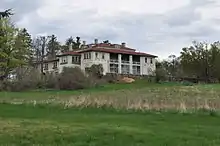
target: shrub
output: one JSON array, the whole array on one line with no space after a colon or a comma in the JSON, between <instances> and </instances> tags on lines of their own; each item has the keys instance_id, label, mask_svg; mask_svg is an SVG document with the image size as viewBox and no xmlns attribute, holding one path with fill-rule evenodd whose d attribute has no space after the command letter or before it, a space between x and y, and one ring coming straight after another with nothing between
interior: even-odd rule
<instances>
[{"instance_id":1,"label":"shrub","mask_svg":"<svg viewBox=\"0 0 220 146\"><path fill-rule=\"evenodd\" d=\"M44 86L44 81L41 76L40 72L34 69L29 69L29 70L23 73L22 76L19 76L19 74L17 74L17 78L7 82L6 86L7 88L7 90L12 91L23 91L32 89L43 88Z\"/></svg>"},{"instance_id":2,"label":"shrub","mask_svg":"<svg viewBox=\"0 0 220 146\"><path fill-rule=\"evenodd\" d=\"M87 88L92 86L92 82L91 82L90 78L89 78L83 73L81 69L77 67L73 68L69 68L65 67L64 66L63 71L59 76L58 83L60 89L67 90L82 89Z\"/></svg>"},{"instance_id":3,"label":"shrub","mask_svg":"<svg viewBox=\"0 0 220 146\"><path fill-rule=\"evenodd\" d=\"M118 76L115 74L107 74L104 76L104 80L109 83L116 83L118 80Z\"/></svg>"},{"instance_id":4,"label":"shrub","mask_svg":"<svg viewBox=\"0 0 220 146\"><path fill-rule=\"evenodd\" d=\"M33 89L45 88L48 84L52 87L51 82L48 82L47 78L46 78L40 74L40 73L37 69L31 68L19 68L14 72L16 76L14 79L9 79L4 81L0 86L1 90L12 91L17 91L15 92L22 91ZM55 81L57 80L52 79ZM50 81L52 81L51 79Z\"/></svg>"},{"instance_id":5,"label":"shrub","mask_svg":"<svg viewBox=\"0 0 220 146\"><path fill-rule=\"evenodd\" d=\"M47 73L49 74L45 74L44 79L44 84L45 82L44 87L48 89L48 88L51 89L59 89L58 80L59 75L58 77L58 75L51 73Z\"/></svg>"},{"instance_id":6,"label":"shrub","mask_svg":"<svg viewBox=\"0 0 220 146\"><path fill-rule=\"evenodd\" d=\"M102 78L104 69L103 68L102 64L97 64L99 65L93 64L91 67L87 68L86 73L90 74L89 75L89 76L97 78Z\"/></svg>"},{"instance_id":7,"label":"shrub","mask_svg":"<svg viewBox=\"0 0 220 146\"><path fill-rule=\"evenodd\" d=\"M163 81L167 80L167 78L165 70L161 68L156 68L155 75L155 79L156 83L160 83L158 82Z\"/></svg>"}]
</instances>

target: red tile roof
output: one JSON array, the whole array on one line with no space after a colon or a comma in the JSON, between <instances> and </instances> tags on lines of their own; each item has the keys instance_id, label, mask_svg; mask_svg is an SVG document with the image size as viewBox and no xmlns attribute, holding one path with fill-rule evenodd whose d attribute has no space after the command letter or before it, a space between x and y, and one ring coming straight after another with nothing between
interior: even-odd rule
<instances>
[{"instance_id":1,"label":"red tile roof","mask_svg":"<svg viewBox=\"0 0 220 146\"><path fill-rule=\"evenodd\" d=\"M119 44L108 44L104 43L101 43L97 44L89 44L94 46L92 46L93 48L100 47L107 47L114 48L116 47L114 46ZM122 47L123 46L119 45L120 46L123 48L122 49L128 50L135 51L135 49L129 48L127 47Z\"/></svg>"},{"instance_id":2,"label":"red tile roof","mask_svg":"<svg viewBox=\"0 0 220 146\"><path fill-rule=\"evenodd\" d=\"M73 51L67 51L69 52L65 52L60 55L56 55L58 56L62 56L71 55L80 55L80 53Z\"/></svg>"},{"instance_id":3,"label":"red tile roof","mask_svg":"<svg viewBox=\"0 0 220 146\"><path fill-rule=\"evenodd\" d=\"M141 52L130 51L123 49L112 49L98 48L91 48L89 49L88 49L80 51L78 52L80 53L93 51L100 52L112 53L121 54L135 55L144 56L153 57L157 57L157 56Z\"/></svg>"},{"instance_id":4,"label":"red tile roof","mask_svg":"<svg viewBox=\"0 0 220 146\"><path fill-rule=\"evenodd\" d=\"M51 59L49 60L43 60L43 64L44 63L56 62L60 60L58 59ZM40 64L42 62L40 61L34 61L34 64Z\"/></svg>"}]
</instances>

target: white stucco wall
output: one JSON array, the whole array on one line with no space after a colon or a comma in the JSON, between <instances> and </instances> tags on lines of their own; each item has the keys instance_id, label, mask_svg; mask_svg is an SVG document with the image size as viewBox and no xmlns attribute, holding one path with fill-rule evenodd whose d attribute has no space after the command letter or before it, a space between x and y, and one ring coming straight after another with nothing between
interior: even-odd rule
<instances>
[{"instance_id":1,"label":"white stucco wall","mask_svg":"<svg viewBox=\"0 0 220 146\"><path fill-rule=\"evenodd\" d=\"M140 59L141 69L141 75L152 75L156 69L156 59L154 58L152 58L152 61L154 62L150 63L151 58L149 57L147 57L147 64L145 61L145 57L141 57Z\"/></svg>"},{"instance_id":2,"label":"white stucco wall","mask_svg":"<svg viewBox=\"0 0 220 146\"><path fill-rule=\"evenodd\" d=\"M85 68L90 67L94 64L99 65L97 64L102 64L103 68L103 74L104 74L108 73L110 69L109 70L109 65L110 57L109 53L96 52L87 52L87 53L91 53L91 59L84 59L84 55L85 53L82 53L81 64L81 69L85 70ZM102 55L104 55L104 59L103 60ZM96 58L96 53L97 53L97 57Z\"/></svg>"},{"instance_id":3,"label":"white stucco wall","mask_svg":"<svg viewBox=\"0 0 220 146\"><path fill-rule=\"evenodd\" d=\"M58 65L59 73L61 73L62 72L64 67L70 67L74 68L75 67L79 67L80 69L81 66L77 64L72 64L72 56L68 55L70 56L66 56L68 61L67 60L67 64L62 64L62 57L60 57Z\"/></svg>"},{"instance_id":4,"label":"white stucco wall","mask_svg":"<svg viewBox=\"0 0 220 146\"><path fill-rule=\"evenodd\" d=\"M52 62L43 63L43 71L46 72L54 72L56 69L58 72L59 67L58 69L59 66L59 62L57 60L57 69L52 68L54 67L54 62L56 61L54 61ZM41 64L38 64L37 68L40 72L41 70ZM46 71L45 68L45 64L48 64L48 68Z\"/></svg>"},{"instance_id":5,"label":"white stucco wall","mask_svg":"<svg viewBox=\"0 0 220 146\"><path fill-rule=\"evenodd\" d=\"M48 70L43 70L46 71L50 72L54 71L53 66L54 68L54 62L49 62L48 64L47 62L48 66ZM44 67L45 65L46 63L44 63ZM57 64L58 66L58 61Z\"/></svg>"}]
</instances>

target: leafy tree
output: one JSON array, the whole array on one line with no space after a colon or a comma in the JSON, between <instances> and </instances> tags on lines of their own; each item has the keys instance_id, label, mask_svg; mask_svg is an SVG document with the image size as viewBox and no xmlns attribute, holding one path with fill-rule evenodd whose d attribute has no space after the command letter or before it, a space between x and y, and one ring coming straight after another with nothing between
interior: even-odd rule
<instances>
[{"instance_id":1,"label":"leafy tree","mask_svg":"<svg viewBox=\"0 0 220 146\"><path fill-rule=\"evenodd\" d=\"M208 79L209 77L209 55L208 44L203 42L193 42L193 45L187 48L184 48L182 49L180 59L181 57L181 63L184 71L188 76L202 78Z\"/></svg>"},{"instance_id":2,"label":"leafy tree","mask_svg":"<svg viewBox=\"0 0 220 146\"><path fill-rule=\"evenodd\" d=\"M11 72L16 68L26 64L28 63L30 55L30 42L28 34L27 36L27 31L24 29L20 30L13 25L9 19L5 18L0 20L0 29L2 33L0 37L0 80L2 80L6 79Z\"/></svg>"}]
</instances>

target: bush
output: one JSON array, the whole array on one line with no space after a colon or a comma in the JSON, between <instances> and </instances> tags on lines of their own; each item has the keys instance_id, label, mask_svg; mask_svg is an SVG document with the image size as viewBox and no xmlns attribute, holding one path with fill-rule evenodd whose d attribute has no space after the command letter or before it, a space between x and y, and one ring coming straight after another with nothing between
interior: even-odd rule
<instances>
[{"instance_id":1,"label":"bush","mask_svg":"<svg viewBox=\"0 0 220 146\"><path fill-rule=\"evenodd\" d=\"M4 86L5 86L5 90L10 91L14 91L18 92L19 91L23 91L32 89L41 88L44 86L44 81L41 77L40 72L35 69L26 69L26 71L21 74L22 71L20 71L17 73L17 77L14 79L5 81Z\"/></svg>"},{"instance_id":2,"label":"bush","mask_svg":"<svg viewBox=\"0 0 220 146\"><path fill-rule=\"evenodd\" d=\"M160 83L159 82L167 80L167 78L165 70L161 68L156 68L155 75L155 79L156 83Z\"/></svg>"},{"instance_id":3,"label":"bush","mask_svg":"<svg viewBox=\"0 0 220 146\"><path fill-rule=\"evenodd\" d=\"M97 64L93 64L91 67L87 68L86 73L90 74L89 75L89 76L97 78L102 78L103 76L103 72L104 70L102 64L96 65Z\"/></svg>"},{"instance_id":4,"label":"bush","mask_svg":"<svg viewBox=\"0 0 220 146\"><path fill-rule=\"evenodd\" d=\"M59 75L58 77L58 75L51 73L49 73L45 75L44 78L44 84L45 82L44 86L45 88L50 89L59 89L58 80Z\"/></svg>"},{"instance_id":5,"label":"bush","mask_svg":"<svg viewBox=\"0 0 220 146\"><path fill-rule=\"evenodd\" d=\"M69 68L65 67L64 66L63 71L59 76L58 83L60 89L67 90L82 89L87 88L92 86L92 83L90 78L86 77L86 76L82 71L81 69L77 67L73 68Z\"/></svg>"},{"instance_id":6,"label":"bush","mask_svg":"<svg viewBox=\"0 0 220 146\"><path fill-rule=\"evenodd\" d=\"M73 68L66 68L68 67L63 68L63 72L61 74L57 75L56 75L52 73L47 73L43 75L37 70L35 69L20 69L16 71L16 78L14 79L8 80L0 83L0 91L16 91L16 92L35 89L52 89L71 90L82 89L92 87L100 86L100 84L104 84L105 80L104 79L100 79L103 71L102 66L96 65L91 66L91 71L88 77L79 67Z\"/></svg>"},{"instance_id":7,"label":"bush","mask_svg":"<svg viewBox=\"0 0 220 146\"><path fill-rule=\"evenodd\" d=\"M51 88L56 88L57 86L57 77L52 74L48 74L42 75L38 70L31 68L19 68L21 69L17 69L15 73L16 74L16 78L7 80L0 84L0 90L11 91L17 92L22 91L34 89Z\"/></svg>"},{"instance_id":8,"label":"bush","mask_svg":"<svg viewBox=\"0 0 220 146\"><path fill-rule=\"evenodd\" d=\"M117 74L107 74L104 76L104 80L109 83L116 83L118 81L118 77Z\"/></svg>"}]
</instances>

